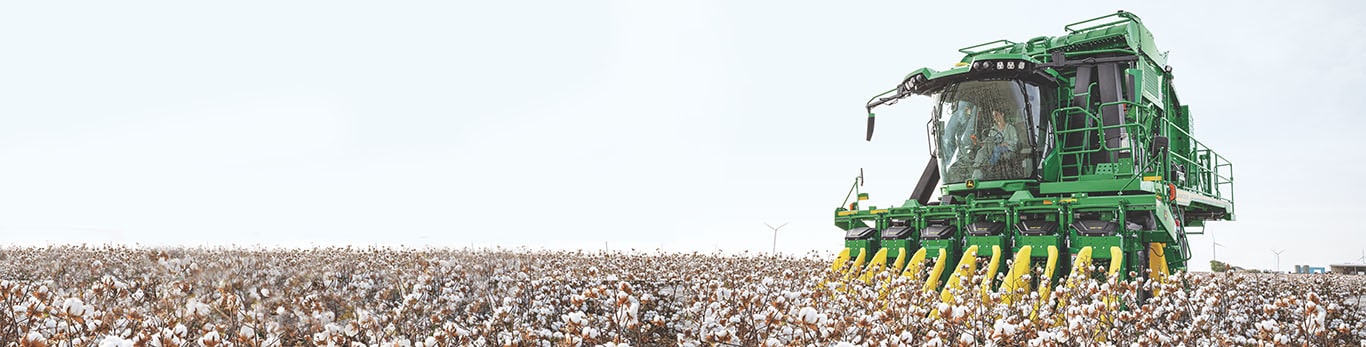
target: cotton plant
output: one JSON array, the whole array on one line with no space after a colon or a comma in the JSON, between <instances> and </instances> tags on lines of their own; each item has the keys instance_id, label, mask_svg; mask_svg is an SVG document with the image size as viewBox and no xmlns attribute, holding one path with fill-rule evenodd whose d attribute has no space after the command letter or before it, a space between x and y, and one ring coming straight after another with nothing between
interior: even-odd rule
<instances>
[{"instance_id":1,"label":"cotton plant","mask_svg":"<svg viewBox=\"0 0 1366 347\"><path fill-rule=\"evenodd\" d=\"M983 268L961 278L946 300L939 290L924 291L928 265L906 277L892 269L857 281L829 268L828 255L813 253L798 256L704 253L550 251L526 249L423 249L337 247L308 249L164 248L51 246L3 248L0 280L0 346L223 346L242 347L315 346L714 346L1022 346L1095 345L1362 345L1366 338L1366 276L1223 273L1176 273L1167 281L1121 280L1099 276L1063 278L1048 297L1033 290L998 293ZM1136 294L1141 291L1158 293L1140 305Z\"/></svg>"}]
</instances>

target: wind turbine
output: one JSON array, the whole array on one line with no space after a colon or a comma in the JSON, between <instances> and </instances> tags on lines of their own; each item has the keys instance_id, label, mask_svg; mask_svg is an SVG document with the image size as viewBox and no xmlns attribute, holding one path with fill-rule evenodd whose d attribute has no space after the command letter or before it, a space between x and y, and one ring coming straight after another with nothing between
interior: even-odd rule
<instances>
[{"instance_id":1,"label":"wind turbine","mask_svg":"<svg viewBox=\"0 0 1366 347\"><path fill-rule=\"evenodd\" d=\"M773 238L772 253L776 255L776 241L778 230L787 225L788 221L776 227L772 226L766 222L764 224L768 227L773 230Z\"/></svg>"},{"instance_id":2,"label":"wind turbine","mask_svg":"<svg viewBox=\"0 0 1366 347\"><path fill-rule=\"evenodd\" d=\"M1284 249L1278 250L1272 249L1274 250L1270 250L1275 254L1276 260L1276 271L1280 273L1279 262L1279 258L1280 254L1286 250Z\"/></svg>"},{"instance_id":3,"label":"wind turbine","mask_svg":"<svg viewBox=\"0 0 1366 347\"><path fill-rule=\"evenodd\" d=\"M1215 240L1214 235L1215 234L1211 233L1212 251L1212 259L1216 261L1217 261L1217 247L1222 247L1225 246L1221 244L1216 241Z\"/></svg>"}]
</instances>

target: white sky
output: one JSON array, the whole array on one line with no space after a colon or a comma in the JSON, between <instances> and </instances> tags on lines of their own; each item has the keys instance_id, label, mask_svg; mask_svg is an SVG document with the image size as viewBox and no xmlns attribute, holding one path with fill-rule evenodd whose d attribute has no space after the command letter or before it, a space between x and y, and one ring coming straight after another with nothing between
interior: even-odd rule
<instances>
[{"instance_id":1,"label":"white sky","mask_svg":"<svg viewBox=\"0 0 1366 347\"><path fill-rule=\"evenodd\" d=\"M689 1L659 4L634 1L341 2L337 1L167 2L38 2L0 4L0 233L6 243L109 242L150 245L493 245L559 248L663 248L667 250L768 250L772 235L762 223L791 221L777 241L780 251L835 250L842 242L830 216L861 167L876 205L899 204L909 193L927 157L924 123L930 104L922 98L879 111L878 135L871 144L863 142L863 102L920 66L944 69L960 58L957 48L1002 38L1018 41L1061 34L1064 24L1114 12L1117 5L1094 1L1044 5L1034 2L878 2L874 3ZM1357 178L1366 173L1360 100L1366 93L1366 27L1363 2L1234 2L1207 5L1176 2L1130 2L1125 9L1140 15L1170 56L1181 100L1192 105L1198 137L1235 163L1239 221L1209 227L1222 245L1218 256L1239 265L1273 268L1272 248L1286 248L1280 267L1353 261L1366 249L1366 231L1354 218L1366 212ZM1195 236L1194 269L1208 269L1210 236Z\"/></svg>"}]
</instances>

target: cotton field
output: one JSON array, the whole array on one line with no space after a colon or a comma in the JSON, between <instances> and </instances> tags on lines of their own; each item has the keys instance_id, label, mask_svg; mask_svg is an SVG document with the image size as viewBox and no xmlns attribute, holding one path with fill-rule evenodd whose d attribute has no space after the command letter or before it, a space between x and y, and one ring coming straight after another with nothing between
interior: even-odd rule
<instances>
[{"instance_id":1,"label":"cotton field","mask_svg":"<svg viewBox=\"0 0 1366 347\"><path fill-rule=\"evenodd\" d=\"M892 346L1221 345L1366 346L1366 277L1329 275L1179 274L1165 284L1075 279L1045 297L1034 291L1003 293L980 290L981 276L963 278L963 290L944 300L939 292L924 293L921 278L880 274L869 282L848 281L828 267L832 255L813 253L804 257L644 252L566 252L517 249L437 250L345 248L257 250L233 248L167 249L63 246L0 249L1 346L508 346ZM1141 306L1134 304L1138 290L1158 291L1158 295Z\"/></svg>"}]
</instances>

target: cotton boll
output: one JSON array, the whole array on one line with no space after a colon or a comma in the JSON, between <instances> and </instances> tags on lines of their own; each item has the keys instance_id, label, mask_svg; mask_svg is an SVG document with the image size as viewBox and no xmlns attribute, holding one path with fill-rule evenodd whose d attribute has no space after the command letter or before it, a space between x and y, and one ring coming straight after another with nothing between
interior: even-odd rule
<instances>
[{"instance_id":1,"label":"cotton boll","mask_svg":"<svg viewBox=\"0 0 1366 347\"><path fill-rule=\"evenodd\" d=\"M105 336L99 343L99 347L134 347L134 341L115 336Z\"/></svg>"}]
</instances>

